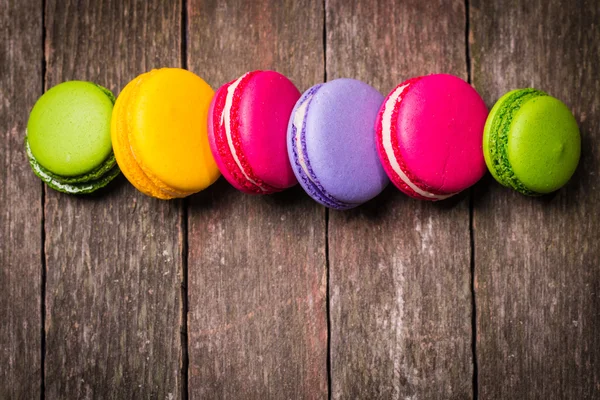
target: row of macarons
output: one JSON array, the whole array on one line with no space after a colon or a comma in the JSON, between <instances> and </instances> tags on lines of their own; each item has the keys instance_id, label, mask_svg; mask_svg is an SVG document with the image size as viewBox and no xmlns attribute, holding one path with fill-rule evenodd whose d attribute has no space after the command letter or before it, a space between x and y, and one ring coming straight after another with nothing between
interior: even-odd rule
<instances>
[{"instance_id":1,"label":"row of macarons","mask_svg":"<svg viewBox=\"0 0 600 400\"><path fill-rule=\"evenodd\" d=\"M250 71L215 91L193 72L176 68L163 68L140 75L127 84L116 100L108 89L90 82L76 81L64 82L48 90L34 105L29 118L25 143L29 161L34 173L54 189L71 194L89 193L106 185L121 172L141 192L160 199L181 198L207 188L222 175L237 189L250 194L271 194L299 184L313 199L330 208L349 209L374 198L391 182L409 196L424 200L443 200L473 186L488 170L500 183L527 195L540 195L557 190L569 180L578 165L581 143L579 129L571 111L559 100L537 89L516 89L502 96L490 111L474 88L460 78L445 74L435 74L408 79L396 86L386 98L368 84L354 79L338 79L313 86L302 94L288 78L274 71Z\"/></svg>"}]
</instances>

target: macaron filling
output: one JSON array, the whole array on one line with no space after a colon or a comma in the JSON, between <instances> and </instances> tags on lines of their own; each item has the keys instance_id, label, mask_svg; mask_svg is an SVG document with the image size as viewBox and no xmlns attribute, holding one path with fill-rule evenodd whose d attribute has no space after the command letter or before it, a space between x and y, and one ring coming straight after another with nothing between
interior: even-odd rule
<instances>
[{"instance_id":1,"label":"macaron filling","mask_svg":"<svg viewBox=\"0 0 600 400\"><path fill-rule=\"evenodd\" d=\"M282 190L266 183L255 174L250 164L247 160L241 147L241 142L238 128L240 124L239 117L239 105L241 96L247 83L254 75L261 71L254 71L245 74L228 85L225 89L225 93L224 104L222 99L217 99L217 109L221 109L220 116L213 120L215 136L219 139L216 143L219 154L227 166L230 173L238 184L253 193L260 194L269 194Z\"/></svg>"},{"instance_id":2,"label":"macaron filling","mask_svg":"<svg viewBox=\"0 0 600 400\"><path fill-rule=\"evenodd\" d=\"M380 119L379 136L385 157L384 161L391 169L394 173L395 183L407 190L414 193L420 197L429 200L442 200L451 197L457 193L444 194L438 193L432 189L428 188L409 173L401 156L395 128L398 117L398 112L403 96L408 90L419 78L415 78L398 87L389 95L384 104Z\"/></svg>"},{"instance_id":3,"label":"macaron filling","mask_svg":"<svg viewBox=\"0 0 600 400\"><path fill-rule=\"evenodd\" d=\"M547 96L547 94L537 89L530 88L516 91L506 99L493 116L491 124L489 139L489 148L494 175L499 178L501 184L505 186L510 187L526 195L534 196L541 194L531 190L520 181L513 171L508 156L508 141L511 124L516 114L523 105L528 101L534 98L542 96Z\"/></svg>"},{"instance_id":4,"label":"macaron filling","mask_svg":"<svg viewBox=\"0 0 600 400\"><path fill-rule=\"evenodd\" d=\"M332 196L327 192L319 181L311 167L306 148L306 123L310 104L314 96L323 84L312 87L304 96L293 113L291 121L292 123L291 145L293 152L294 165L303 184L318 201L330 208L345 209L349 209L359 205L340 201Z\"/></svg>"}]
</instances>

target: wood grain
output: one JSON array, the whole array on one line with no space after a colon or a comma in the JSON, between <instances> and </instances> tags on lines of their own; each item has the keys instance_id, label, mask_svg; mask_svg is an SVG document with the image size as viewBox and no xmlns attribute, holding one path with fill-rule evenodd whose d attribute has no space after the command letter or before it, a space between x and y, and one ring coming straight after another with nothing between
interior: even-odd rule
<instances>
[{"instance_id":1,"label":"wood grain","mask_svg":"<svg viewBox=\"0 0 600 400\"><path fill-rule=\"evenodd\" d=\"M0 177L0 382L0 398L5 399L39 398L41 386L41 343L42 219L42 185L29 168L23 144L29 111L42 91L42 21L41 2L37 0L18 1L0 0L0 88L0 152L1 156Z\"/></svg>"},{"instance_id":2,"label":"wood grain","mask_svg":"<svg viewBox=\"0 0 600 400\"><path fill-rule=\"evenodd\" d=\"M327 352L325 232L325 210L313 202L297 187L282 193L263 197L246 195L235 191L222 177L215 186L191 199L189 210L189 398L239 399L321 399L327 397ZM189 2L189 67L216 88L248 71L258 69L274 69L286 75L302 90L323 79L323 9L321 0L301 3L290 1L266 0L253 2L193 0Z\"/></svg>"},{"instance_id":3,"label":"wood grain","mask_svg":"<svg viewBox=\"0 0 600 400\"><path fill-rule=\"evenodd\" d=\"M436 204L409 199L391 185L384 193L369 203L349 212L331 212L329 222L330 301L331 315L331 363L332 395L333 399L464 399L473 398L472 379L469 203L466 195ZM386 94L396 85L409 77L438 72L452 73L466 79L465 7L463 1L439 1L425 2L418 0L368 2L327 0L327 79L350 77L363 80Z\"/></svg>"},{"instance_id":4,"label":"wood grain","mask_svg":"<svg viewBox=\"0 0 600 400\"><path fill-rule=\"evenodd\" d=\"M155 200L141 194L121 177L105 190L93 196L78 197L65 195L48 189L45 207L47 285L46 296L46 398L149 398L172 399L180 397L181 340L180 335L182 264L182 203ZM47 88L65 80L76 79L92 80L117 92L133 77L154 67L180 66L181 10L179 2L149 1L59 1L47 0L46 5L46 26Z\"/></svg>"},{"instance_id":5,"label":"wood grain","mask_svg":"<svg viewBox=\"0 0 600 400\"><path fill-rule=\"evenodd\" d=\"M477 345L480 399L600 399L600 225L598 183L600 156L597 144L600 137L600 79L598 73L600 46L600 4L596 1L547 1L514 2L474 0L471 9L471 44L473 59L473 82L490 106L506 91L522 87L536 87L558 97L572 109L579 123L582 136L582 159L576 175L567 186L554 195L527 199L493 182L481 186L477 194L474 211L477 317Z\"/></svg>"},{"instance_id":6,"label":"wood grain","mask_svg":"<svg viewBox=\"0 0 600 400\"><path fill-rule=\"evenodd\" d=\"M45 0L45 55L42 40L43 23L42 0L0 0L0 125L2 164L0 173L0 398L185 398L188 373L190 398L327 398L327 260L329 264L331 367L331 396L335 399L387 398L422 399L472 398L475 389L480 399L600 399L600 217L597 210L600 126L600 5L595 1L470 1L469 38L473 82L490 107L506 90L533 85L563 100L574 111L584 140L581 164L573 180L557 194L537 199L522 197L487 178L474 189L474 237L478 386L473 388L468 195L434 205L409 199L391 187L371 203L349 212L326 212L298 188L264 198L237 193L223 180L186 203L156 201L140 194L122 177L95 196L73 197L45 189L29 169L21 146L28 113L41 91L67 79L91 79L117 92L132 78L153 67L181 65L182 1ZM286 74L303 90L324 78L353 77L370 83L385 94L406 77L434 72L449 72L467 79L464 1L324 1L303 1L188 0L187 63L215 88L251 69L272 68ZM189 372L181 351L182 282L186 260L189 268ZM42 311L42 259L46 265L45 307ZM41 370L42 333L46 336L45 371ZM42 59L46 59L48 72L42 77ZM40 393L44 371L46 394ZM185 250L189 229L189 256Z\"/></svg>"}]
</instances>

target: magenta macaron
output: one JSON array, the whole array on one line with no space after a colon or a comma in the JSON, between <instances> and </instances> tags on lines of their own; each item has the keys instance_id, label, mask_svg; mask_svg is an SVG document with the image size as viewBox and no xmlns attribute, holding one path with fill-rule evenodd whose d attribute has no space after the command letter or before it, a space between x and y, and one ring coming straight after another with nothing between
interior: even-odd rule
<instances>
[{"instance_id":1,"label":"magenta macaron","mask_svg":"<svg viewBox=\"0 0 600 400\"><path fill-rule=\"evenodd\" d=\"M426 200L442 200L458 193L476 183L487 172L482 147L483 130L488 113L485 103L479 95L468 83L457 77L445 74L435 74L410 79L397 86L386 98L381 106L375 126L377 149L383 166L391 181L402 191L411 197Z\"/></svg>"},{"instance_id":2,"label":"magenta macaron","mask_svg":"<svg viewBox=\"0 0 600 400\"><path fill-rule=\"evenodd\" d=\"M210 147L218 167L228 182L241 191L253 194L267 194L277 192L295 185L297 181L291 167L287 153L286 135L289 118L296 102L300 97L300 92L291 81L282 74L272 71L253 71L245 74L239 78L224 85L216 92L211 104L208 117L208 131Z\"/></svg>"}]
</instances>

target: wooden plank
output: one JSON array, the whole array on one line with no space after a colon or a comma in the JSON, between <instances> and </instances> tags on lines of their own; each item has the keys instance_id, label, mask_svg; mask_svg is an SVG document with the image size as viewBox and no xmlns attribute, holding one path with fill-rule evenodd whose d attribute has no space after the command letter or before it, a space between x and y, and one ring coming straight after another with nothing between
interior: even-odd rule
<instances>
[{"instance_id":1,"label":"wooden plank","mask_svg":"<svg viewBox=\"0 0 600 400\"><path fill-rule=\"evenodd\" d=\"M214 187L191 199L189 210L189 390L191 398L306 399L326 398L327 394L327 344L325 234L325 210L313 202L297 187L282 193L264 197L246 195L236 191L222 178ZM250 70L274 69L288 76L302 90L323 80L323 8L321 0L299 5L292 1L266 0L243 3L237 1L191 0L189 4L189 67L216 88Z\"/></svg>"},{"instance_id":2,"label":"wooden plank","mask_svg":"<svg viewBox=\"0 0 600 400\"><path fill-rule=\"evenodd\" d=\"M332 394L334 399L364 399L379 398L426 399L473 398L472 379L469 202L467 194L436 204L409 199L391 185L382 195L369 203L349 212L330 212L329 235ZM438 72L448 72L467 80L464 1L425 1L418 0L367 2L339 0L327 0L327 78L351 77L364 80L386 94L396 85L409 77Z\"/></svg>"},{"instance_id":3,"label":"wooden plank","mask_svg":"<svg viewBox=\"0 0 600 400\"><path fill-rule=\"evenodd\" d=\"M600 134L600 68L598 63L600 51L600 3L596 1L488 1L474 0L471 9L471 45L473 60L473 82L490 106L505 92L515 88L532 86L546 91L562 100L574 111L582 132L582 160L574 179L555 195L535 199L521 196L493 182L480 186L474 206L474 238L475 242L477 318L477 349L480 399L600 399L600 248L599 235L600 223L598 181L600 155L596 149Z\"/></svg>"},{"instance_id":4,"label":"wooden plank","mask_svg":"<svg viewBox=\"0 0 600 400\"><path fill-rule=\"evenodd\" d=\"M42 218L42 185L29 168L23 145L28 113L42 90L42 6L39 0L16 1L0 0L0 113L0 152L2 159L0 172L0 273L0 399L39 398L41 386L41 344Z\"/></svg>"},{"instance_id":5,"label":"wooden plank","mask_svg":"<svg viewBox=\"0 0 600 400\"><path fill-rule=\"evenodd\" d=\"M83 197L67 196L48 189L45 208L47 284L46 297L46 398L150 398L171 399L180 397L181 342L180 335L182 267L182 203L155 200L140 194L122 177L98 195ZM47 50L47 88L65 80L88 79L104 85L117 93L129 80L151 68L180 65L181 7L180 2L148 1L62 1L48 0L46 6Z\"/></svg>"}]
</instances>

